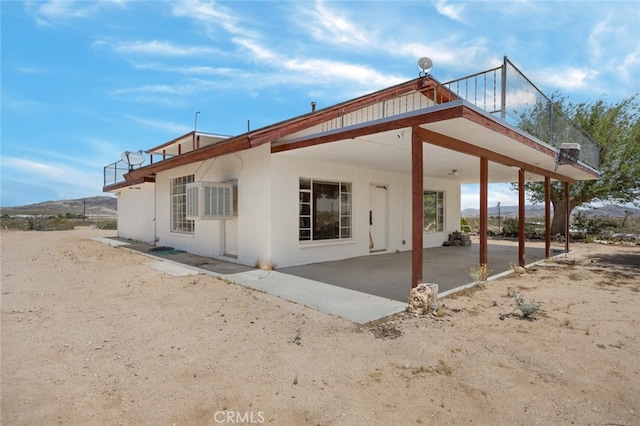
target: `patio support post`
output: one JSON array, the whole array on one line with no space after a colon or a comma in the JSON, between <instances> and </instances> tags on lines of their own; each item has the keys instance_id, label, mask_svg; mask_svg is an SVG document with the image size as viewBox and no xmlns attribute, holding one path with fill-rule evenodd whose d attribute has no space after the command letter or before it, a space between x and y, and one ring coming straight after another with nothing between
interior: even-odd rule
<instances>
[{"instance_id":1,"label":"patio support post","mask_svg":"<svg viewBox=\"0 0 640 426\"><path fill-rule=\"evenodd\" d=\"M481 157L480 160L480 207L479 205L480 214L479 235L480 233L479 259L480 266L487 265L488 261L487 251L488 225L488 159L485 157Z\"/></svg>"},{"instance_id":2,"label":"patio support post","mask_svg":"<svg viewBox=\"0 0 640 426\"><path fill-rule=\"evenodd\" d=\"M525 223L526 219L525 208L525 170L520 168L518 178L518 213L519 219L518 223L519 227L518 232L518 260L519 266L524 267L525 265Z\"/></svg>"},{"instance_id":3,"label":"patio support post","mask_svg":"<svg viewBox=\"0 0 640 426\"><path fill-rule=\"evenodd\" d=\"M565 220L566 224L565 225L565 254L568 255L569 251L570 227L570 196L569 189L570 191L570 186L569 182L564 182L564 192L566 217Z\"/></svg>"},{"instance_id":4,"label":"patio support post","mask_svg":"<svg viewBox=\"0 0 640 426\"><path fill-rule=\"evenodd\" d=\"M411 284L413 289L422 282L423 272L423 232L424 228L423 219L424 186L423 179L423 140L418 135L417 130L414 126L412 130L412 148L411 152L412 158L412 252L412 280Z\"/></svg>"},{"instance_id":5,"label":"patio support post","mask_svg":"<svg viewBox=\"0 0 640 426\"><path fill-rule=\"evenodd\" d=\"M550 197L551 185L549 176L545 176L544 186L545 202L545 258L550 258L550 223L551 219L550 204Z\"/></svg>"}]
</instances>

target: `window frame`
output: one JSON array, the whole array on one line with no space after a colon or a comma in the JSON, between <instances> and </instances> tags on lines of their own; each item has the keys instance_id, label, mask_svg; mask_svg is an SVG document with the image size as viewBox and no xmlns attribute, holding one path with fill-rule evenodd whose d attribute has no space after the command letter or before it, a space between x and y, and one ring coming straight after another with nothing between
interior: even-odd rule
<instances>
[{"instance_id":1,"label":"window frame","mask_svg":"<svg viewBox=\"0 0 640 426\"><path fill-rule=\"evenodd\" d=\"M445 232L446 204L445 205L446 195L446 191L428 190L423 190L423 232L430 234ZM427 215L427 196L435 196L435 205L432 207L434 215ZM435 224L435 229L431 230L427 229L433 224Z\"/></svg>"},{"instance_id":2,"label":"window frame","mask_svg":"<svg viewBox=\"0 0 640 426\"><path fill-rule=\"evenodd\" d=\"M307 178L301 177L299 180L299 214L298 241L302 243L335 242L348 240L353 238L353 184L350 182ZM337 237L330 237L324 238L320 237L320 231L318 228L319 213L316 209L317 190L315 189L320 185L331 185L336 187L337 193L337 197L332 199L338 201L337 212L337 221L334 221L332 226L337 227Z\"/></svg>"},{"instance_id":3,"label":"window frame","mask_svg":"<svg viewBox=\"0 0 640 426\"><path fill-rule=\"evenodd\" d=\"M170 227L170 231L174 233L194 234L195 230L195 223L192 219L187 219L187 184L192 183L194 179L194 175L193 174L187 175L171 178L170 183L170 210L171 214Z\"/></svg>"}]
</instances>

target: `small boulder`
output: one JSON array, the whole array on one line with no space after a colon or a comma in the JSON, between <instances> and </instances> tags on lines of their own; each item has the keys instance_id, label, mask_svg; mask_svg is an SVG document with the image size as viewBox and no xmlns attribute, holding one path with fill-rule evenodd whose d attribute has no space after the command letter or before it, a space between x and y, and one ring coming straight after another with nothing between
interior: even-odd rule
<instances>
[{"instance_id":1,"label":"small boulder","mask_svg":"<svg viewBox=\"0 0 640 426\"><path fill-rule=\"evenodd\" d=\"M408 301L407 311L414 314L424 315L428 314L437 309L437 293L434 294L429 284L423 283L411 289Z\"/></svg>"}]
</instances>

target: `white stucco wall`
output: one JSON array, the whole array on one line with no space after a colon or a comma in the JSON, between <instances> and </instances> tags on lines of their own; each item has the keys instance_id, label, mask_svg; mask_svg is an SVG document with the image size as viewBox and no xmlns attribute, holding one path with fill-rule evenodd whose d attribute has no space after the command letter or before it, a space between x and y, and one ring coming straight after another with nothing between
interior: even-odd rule
<instances>
[{"instance_id":1,"label":"white stucco wall","mask_svg":"<svg viewBox=\"0 0 640 426\"><path fill-rule=\"evenodd\" d=\"M144 183L127 188L124 188L116 192L117 198L117 210L118 232L118 237L149 244L153 244L154 238L154 183Z\"/></svg>"},{"instance_id":2,"label":"white stucco wall","mask_svg":"<svg viewBox=\"0 0 640 426\"><path fill-rule=\"evenodd\" d=\"M153 208L155 202L157 217L155 232L158 246L170 246L200 255L225 259L252 266L258 262L271 261L281 267L360 256L369 254L369 231L370 185L383 185L387 187L387 252L411 250L411 177L409 173L394 173L297 158L279 154L271 155L269 144L260 147L157 173L154 199L153 183L134 193L139 194L133 199L127 194L119 196L118 214L128 219L122 221L122 235L139 241L152 242L154 237ZM298 238L299 224L299 181L301 177L320 180L350 182L352 186L353 238L339 241L300 242ZM171 232L170 197L170 179L194 173L194 181L233 182L237 187L237 206L235 219L224 221L199 219L195 221L195 232L191 234ZM449 233L459 229L460 213L460 185L454 180L425 178L424 189L445 191L445 232L423 234L424 247L440 246L447 238Z\"/></svg>"},{"instance_id":3,"label":"white stucco wall","mask_svg":"<svg viewBox=\"0 0 640 426\"><path fill-rule=\"evenodd\" d=\"M272 182L271 227L273 234L271 246L272 260L281 267L360 256L369 254L369 185L385 185L388 189L388 204L387 221L388 225L387 252L411 250L411 175L351 167L339 164L319 162L276 154L272 156ZM299 210L299 181L300 177L323 180L351 182L352 186L353 227L351 239L338 241L300 242L298 238ZM448 237L449 233L459 229L460 213L460 184L451 180L439 180L427 178L424 182L424 190L434 190L445 191L445 232L424 234L424 247L440 246Z\"/></svg>"},{"instance_id":4,"label":"white stucco wall","mask_svg":"<svg viewBox=\"0 0 640 426\"><path fill-rule=\"evenodd\" d=\"M270 218L269 202L270 198L270 145L266 145L161 172L156 175L158 221L157 226L158 245L169 246L205 256L221 258L253 266L257 260L266 260L270 258L269 245L270 231L268 225ZM237 187L237 209L235 219L223 221L199 219L195 220L195 232L190 234L171 231L170 198L171 179L194 173L194 181L223 182L233 182Z\"/></svg>"}]
</instances>

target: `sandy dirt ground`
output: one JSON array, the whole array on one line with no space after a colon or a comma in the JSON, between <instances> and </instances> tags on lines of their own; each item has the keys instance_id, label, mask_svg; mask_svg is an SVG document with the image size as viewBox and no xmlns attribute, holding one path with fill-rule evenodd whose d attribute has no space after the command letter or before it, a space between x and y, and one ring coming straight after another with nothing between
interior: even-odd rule
<instances>
[{"instance_id":1,"label":"sandy dirt ground","mask_svg":"<svg viewBox=\"0 0 640 426\"><path fill-rule=\"evenodd\" d=\"M151 258L89 240L93 236L111 236L114 231L82 230L59 232L1 232L1 420L3 425L213 425L217 424L338 425L478 424L483 425L640 425L640 248L575 243L568 262L551 261L529 269L524 276L512 276L489 282L477 291L440 300L440 316L417 317L401 314L363 326L205 275L174 277L150 268ZM533 321L522 319L508 294L509 287L542 308Z\"/></svg>"}]
</instances>

